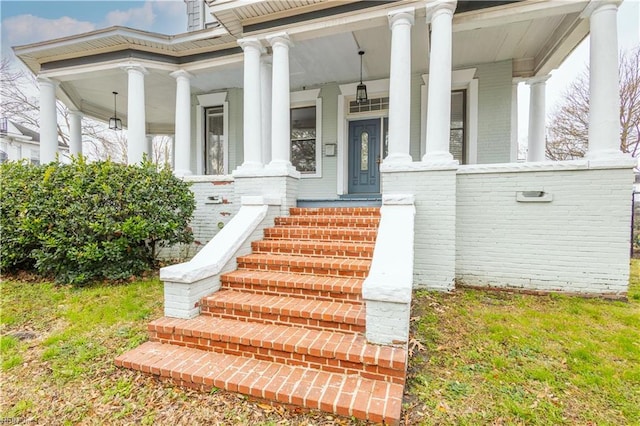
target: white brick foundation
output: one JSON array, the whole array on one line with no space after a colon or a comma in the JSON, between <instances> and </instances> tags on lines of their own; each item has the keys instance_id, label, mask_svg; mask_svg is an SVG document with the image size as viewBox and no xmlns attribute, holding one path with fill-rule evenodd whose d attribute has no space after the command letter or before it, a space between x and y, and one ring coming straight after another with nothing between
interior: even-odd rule
<instances>
[{"instance_id":1,"label":"white brick foundation","mask_svg":"<svg viewBox=\"0 0 640 426\"><path fill-rule=\"evenodd\" d=\"M414 247L415 251L414 276L414 288L426 288L447 291L454 289L456 244L456 204L455 200L456 188L456 166L451 166L439 168L428 168L420 163L411 163L413 169L382 171L382 186L384 194L403 193L413 194L415 198L415 234Z\"/></svg>"},{"instance_id":2,"label":"white brick foundation","mask_svg":"<svg viewBox=\"0 0 640 426\"><path fill-rule=\"evenodd\" d=\"M413 251L415 209L413 195L393 195L385 194L380 212L381 218L369 275L363 283L362 295L366 303L366 337L369 342L380 344L406 344L409 339L409 325L410 309L413 281L412 267L414 263L414 249Z\"/></svg>"},{"instance_id":3,"label":"white brick foundation","mask_svg":"<svg viewBox=\"0 0 640 426\"><path fill-rule=\"evenodd\" d=\"M457 176L456 275L458 282L465 285L579 293L622 294L627 292L629 273L632 170L627 166L600 168L584 160L559 163L535 163L471 166L461 166ZM546 193L538 199L525 197L524 191L538 191Z\"/></svg>"},{"instance_id":4,"label":"white brick foundation","mask_svg":"<svg viewBox=\"0 0 640 426\"><path fill-rule=\"evenodd\" d=\"M165 316L179 318L193 318L200 313L199 303L201 298L220 290L220 275L235 270L237 266L236 258L251 253L251 242L261 238L265 228L273 226L275 217L280 216L280 197L269 198L265 197L242 197L242 207L229 223L194 257L190 261L162 268L160 272L160 277L164 282L165 310Z\"/></svg>"},{"instance_id":5,"label":"white brick foundation","mask_svg":"<svg viewBox=\"0 0 640 426\"><path fill-rule=\"evenodd\" d=\"M216 235L231 219L239 209L239 199L235 193L235 186L233 177L229 175L223 176L184 176L184 181L192 183L190 188L194 195L196 206L190 225L194 236L194 243L187 245L182 244L163 248L159 251L159 257L163 259L172 259L183 260L190 259Z\"/></svg>"}]
</instances>

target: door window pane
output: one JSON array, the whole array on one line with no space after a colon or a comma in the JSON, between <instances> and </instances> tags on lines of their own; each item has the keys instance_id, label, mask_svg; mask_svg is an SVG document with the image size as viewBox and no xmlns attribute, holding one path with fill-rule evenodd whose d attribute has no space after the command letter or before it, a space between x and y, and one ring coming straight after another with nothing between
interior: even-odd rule
<instances>
[{"instance_id":1,"label":"door window pane","mask_svg":"<svg viewBox=\"0 0 640 426\"><path fill-rule=\"evenodd\" d=\"M216 175L225 174L224 165L224 142L225 138L223 120L223 106L218 106L205 109L205 174L212 175Z\"/></svg>"},{"instance_id":2,"label":"door window pane","mask_svg":"<svg viewBox=\"0 0 640 426\"><path fill-rule=\"evenodd\" d=\"M296 108L291 109L291 163L301 174L315 174L317 169L316 158L317 149L316 130L316 106Z\"/></svg>"},{"instance_id":3,"label":"door window pane","mask_svg":"<svg viewBox=\"0 0 640 426\"><path fill-rule=\"evenodd\" d=\"M365 131L361 133L361 165L360 167L361 171L368 171L369 155L369 140L368 136L370 135Z\"/></svg>"}]
</instances>

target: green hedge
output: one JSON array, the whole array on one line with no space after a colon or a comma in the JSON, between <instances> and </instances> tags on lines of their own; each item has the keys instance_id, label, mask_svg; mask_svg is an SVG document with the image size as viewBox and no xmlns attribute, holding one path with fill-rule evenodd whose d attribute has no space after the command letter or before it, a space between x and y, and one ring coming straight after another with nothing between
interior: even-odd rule
<instances>
[{"instance_id":1,"label":"green hedge","mask_svg":"<svg viewBox=\"0 0 640 426\"><path fill-rule=\"evenodd\" d=\"M44 276L55 278L59 282L78 284L104 279L117 280L139 274L156 266L157 249L161 246L193 242L193 236L188 224L195 207L194 197L187 184L173 175L170 170L157 171L153 164L147 163L137 166L125 166L108 161L90 163L79 157L70 164L54 163L38 166L22 163L5 163L1 164L2 182L0 189L0 267L5 271L33 270Z\"/></svg>"}]
</instances>

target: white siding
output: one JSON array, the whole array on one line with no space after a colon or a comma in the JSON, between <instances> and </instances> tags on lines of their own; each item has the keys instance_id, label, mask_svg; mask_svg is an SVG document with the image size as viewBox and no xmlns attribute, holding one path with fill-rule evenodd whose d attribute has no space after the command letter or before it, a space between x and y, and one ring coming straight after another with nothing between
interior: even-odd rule
<instances>
[{"instance_id":1,"label":"white siding","mask_svg":"<svg viewBox=\"0 0 640 426\"><path fill-rule=\"evenodd\" d=\"M512 62L507 60L502 62L476 65L476 77L479 81L478 118L478 163L505 163L510 161L511 119L512 71Z\"/></svg>"}]
</instances>

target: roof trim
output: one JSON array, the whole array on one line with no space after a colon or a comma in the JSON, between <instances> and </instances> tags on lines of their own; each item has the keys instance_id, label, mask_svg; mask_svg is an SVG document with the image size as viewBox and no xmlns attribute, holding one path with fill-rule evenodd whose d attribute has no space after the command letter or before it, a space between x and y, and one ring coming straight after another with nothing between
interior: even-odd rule
<instances>
[{"instance_id":1,"label":"roof trim","mask_svg":"<svg viewBox=\"0 0 640 426\"><path fill-rule=\"evenodd\" d=\"M105 62L117 60L139 59L172 64L179 65L195 62L207 59L211 59L242 53L242 47L236 47L225 49L183 56L175 56L144 51L130 48L117 51L86 56L43 63L40 70L44 72L56 70L62 68L91 64L98 62Z\"/></svg>"},{"instance_id":2,"label":"roof trim","mask_svg":"<svg viewBox=\"0 0 640 426\"><path fill-rule=\"evenodd\" d=\"M129 37L143 41L157 42L169 46L174 46L183 43L216 38L229 34L222 28L206 29L173 35L168 35L140 30L121 26L110 27L65 37L12 47L16 55L22 55L44 50L43 48L48 48L61 47L74 44L78 42L83 42L110 36L118 36Z\"/></svg>"}]
</instances>

